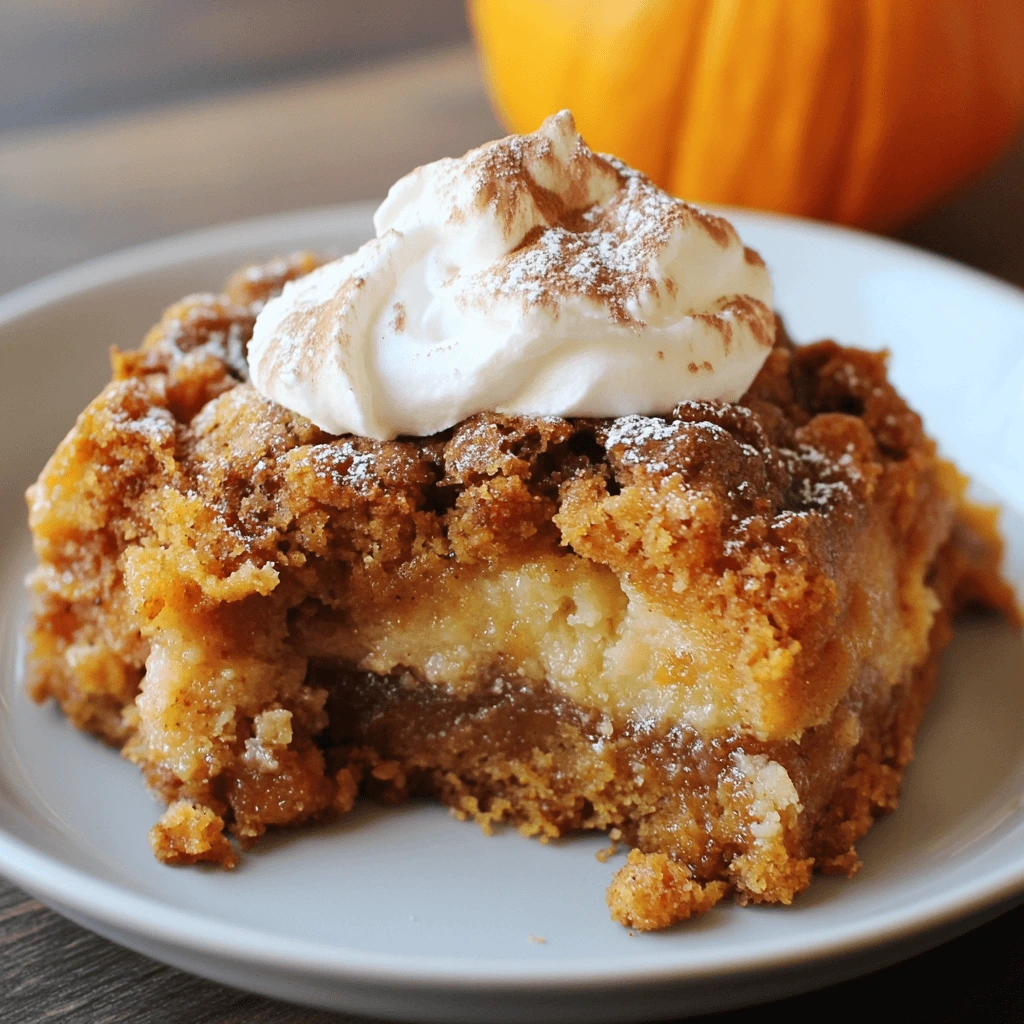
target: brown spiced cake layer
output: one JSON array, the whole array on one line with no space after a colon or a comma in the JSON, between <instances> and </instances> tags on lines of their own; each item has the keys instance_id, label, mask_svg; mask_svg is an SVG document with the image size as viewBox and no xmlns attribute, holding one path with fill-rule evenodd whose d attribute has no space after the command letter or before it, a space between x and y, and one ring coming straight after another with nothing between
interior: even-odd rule
<instances>
[{"instance_id":1,"label":"brown spiced cake layer","mask_svg":"<svg viewBox=\"0 0 1024 1024\"><path fill-rule=\"evenodd\" d=\"M55 699L73 723L120 747L170 807L150 836L157 856L171 863L214 861L228 866L268 828L348 812L359 792L387 800L429 794L485 826L505 820L540 838L599 828L634 848L607 894L614 918L638 928L660 928L708 908L729 891L742 901L789 903L818 869L851 873L859 866L854 844L879 813L893 809L956 610L969 600L1013 611L1012 595L998 577L999 544L992 516L964 502L963 485L887 380L884 356L826 343L795 347L782 332L759 375L740 403L685 402L669 416L593 420L477 415L436 436L385 441L332 436L261 396L248 381L246 348L256 314L270 295L317 263L304 254L238 273L220 295L193 296L170 308L137 352L113 353L114 379L85 411L28 494L39 566L31 578L29 689L37 700Z\"/></svg>"}]
</instances>

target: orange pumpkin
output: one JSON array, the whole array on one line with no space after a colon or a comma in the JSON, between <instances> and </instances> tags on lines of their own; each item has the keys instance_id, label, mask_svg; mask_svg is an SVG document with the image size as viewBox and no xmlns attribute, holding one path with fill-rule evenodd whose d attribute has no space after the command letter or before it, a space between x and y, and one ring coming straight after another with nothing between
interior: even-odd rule
<instances>
[{"instance_id":1,"label":"orange pumpkin","mask_svg":"<svg viewBox=\"0 0 1024 1024\"><path fill-rule=\"evenodd\" d=\"M1024 4L1019 0L470 0L470 11L491 93L502 116L514 131L531 131L551 112L569 106L587 142L642 169L664 187L691 200L764 208L880 229L896 227L981 170L1006 145L1024 118Z\"/></svg>"}]
</instances>

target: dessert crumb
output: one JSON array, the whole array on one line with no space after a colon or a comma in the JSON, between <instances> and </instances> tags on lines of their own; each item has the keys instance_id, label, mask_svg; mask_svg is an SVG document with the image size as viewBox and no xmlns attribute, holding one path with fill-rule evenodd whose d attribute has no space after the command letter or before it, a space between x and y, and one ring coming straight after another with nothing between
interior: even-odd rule
<instances>
[{"instance_id":1,"label":"dessert crumb","mask_svg":"<svg viewBox=\"0 0 1024 1024\"><path fill-rule=\"evenodd\" d=\"M608 836L611 841L610 845L597 851L596 856L597 860L602 863L606 862L614 855L618 852L618 845L622 837L622 831L617 826L609 830Z\"/></svg>"},{"instance_id":2,"label":"dessert crumb","mask_svg":"<svg viewBox=\"0 0 1024 1024\"><path fill-rule=\"evenodd\" d=\"M546 944L547 940L543 937L530 934L528 937L528 941L540 945Z\"/></svg>"},{"instance_id":3,"label":"dessert crumb","mask_svg":"<svg viewBox=\"0 0 1024 1024\"><path fill-rule=\"evenodd\" d=\"M678 921L705 913L723 898L729 888L724 882L716 880L703 883L694 878L688 865L676 862L665 854L645 853L638 849L632 849L625 865L616 874L606 893L606 899L613 918L630 929L641 931L658 930Z\"/></svg>"}]
</instances>

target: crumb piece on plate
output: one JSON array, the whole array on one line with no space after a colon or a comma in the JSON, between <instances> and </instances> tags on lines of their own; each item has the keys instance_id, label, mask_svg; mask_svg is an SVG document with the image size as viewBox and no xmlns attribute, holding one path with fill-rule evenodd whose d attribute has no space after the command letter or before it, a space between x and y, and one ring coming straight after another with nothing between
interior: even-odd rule
<instances>
[{"instance_id":1,"label":"crumb piece on plate","mask_svg":"<svg viewBox=\"0 0 1024 1024\"><path fill-rule=\"evenodd\" d=\"M237 865L237 856L231 844L223 833L224 821L211 809L185 799L172 802L155 826L149 832L150 845L158 859L168 864L190 865L202 862L213 862L230 869Z\"/></svg>"},{"instance_id":2,"label":"crumb piece on plate","mask_svg":"<svg viewBox=\"0 0 1024 1024\"><path fill-rule=\"evenodd\" d=\"M635 849L630 852L626 864L616 874L606 896L613 919L624 925L643 931L658 930L707 911L722 899L728 888L725 882L713 881L703 885L694 880L689 869L663 854L647 854Z\"/></svg>"}]
</instances>

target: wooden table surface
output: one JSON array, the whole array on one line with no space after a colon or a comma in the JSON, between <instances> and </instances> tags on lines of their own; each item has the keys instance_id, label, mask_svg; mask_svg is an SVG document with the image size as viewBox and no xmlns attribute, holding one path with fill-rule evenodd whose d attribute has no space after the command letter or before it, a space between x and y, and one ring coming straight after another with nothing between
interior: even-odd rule
<instances>
[{"instance_id":1,"label":"wooden table surface","mask_svg":"<svg viewBox=\"0 0 1024 1024\"><path fill-rule=\"evenodd\" d=\"M463 151L502 132L486 102L473 54L459 47L374 68L62 128L0 134L0 292L92 256L157 237L233 219L312 205L380 197L392 181L416 164ZM289 1006L198 980L119 948L64 920L0 879L0 1024L68 1021L77 1024L301 1024L355 1019ZM959 939L874 975L780 1003L777 1008L803 1018L831 1016L838 1005L881 1019L1024 1021L1024 908L1019 908ZM1024 138L982 180L903 233L905 239L1024 286ZM715 1021L755 1020L753 1011L735 1011Z\"/></svg>"}]
</instances>

